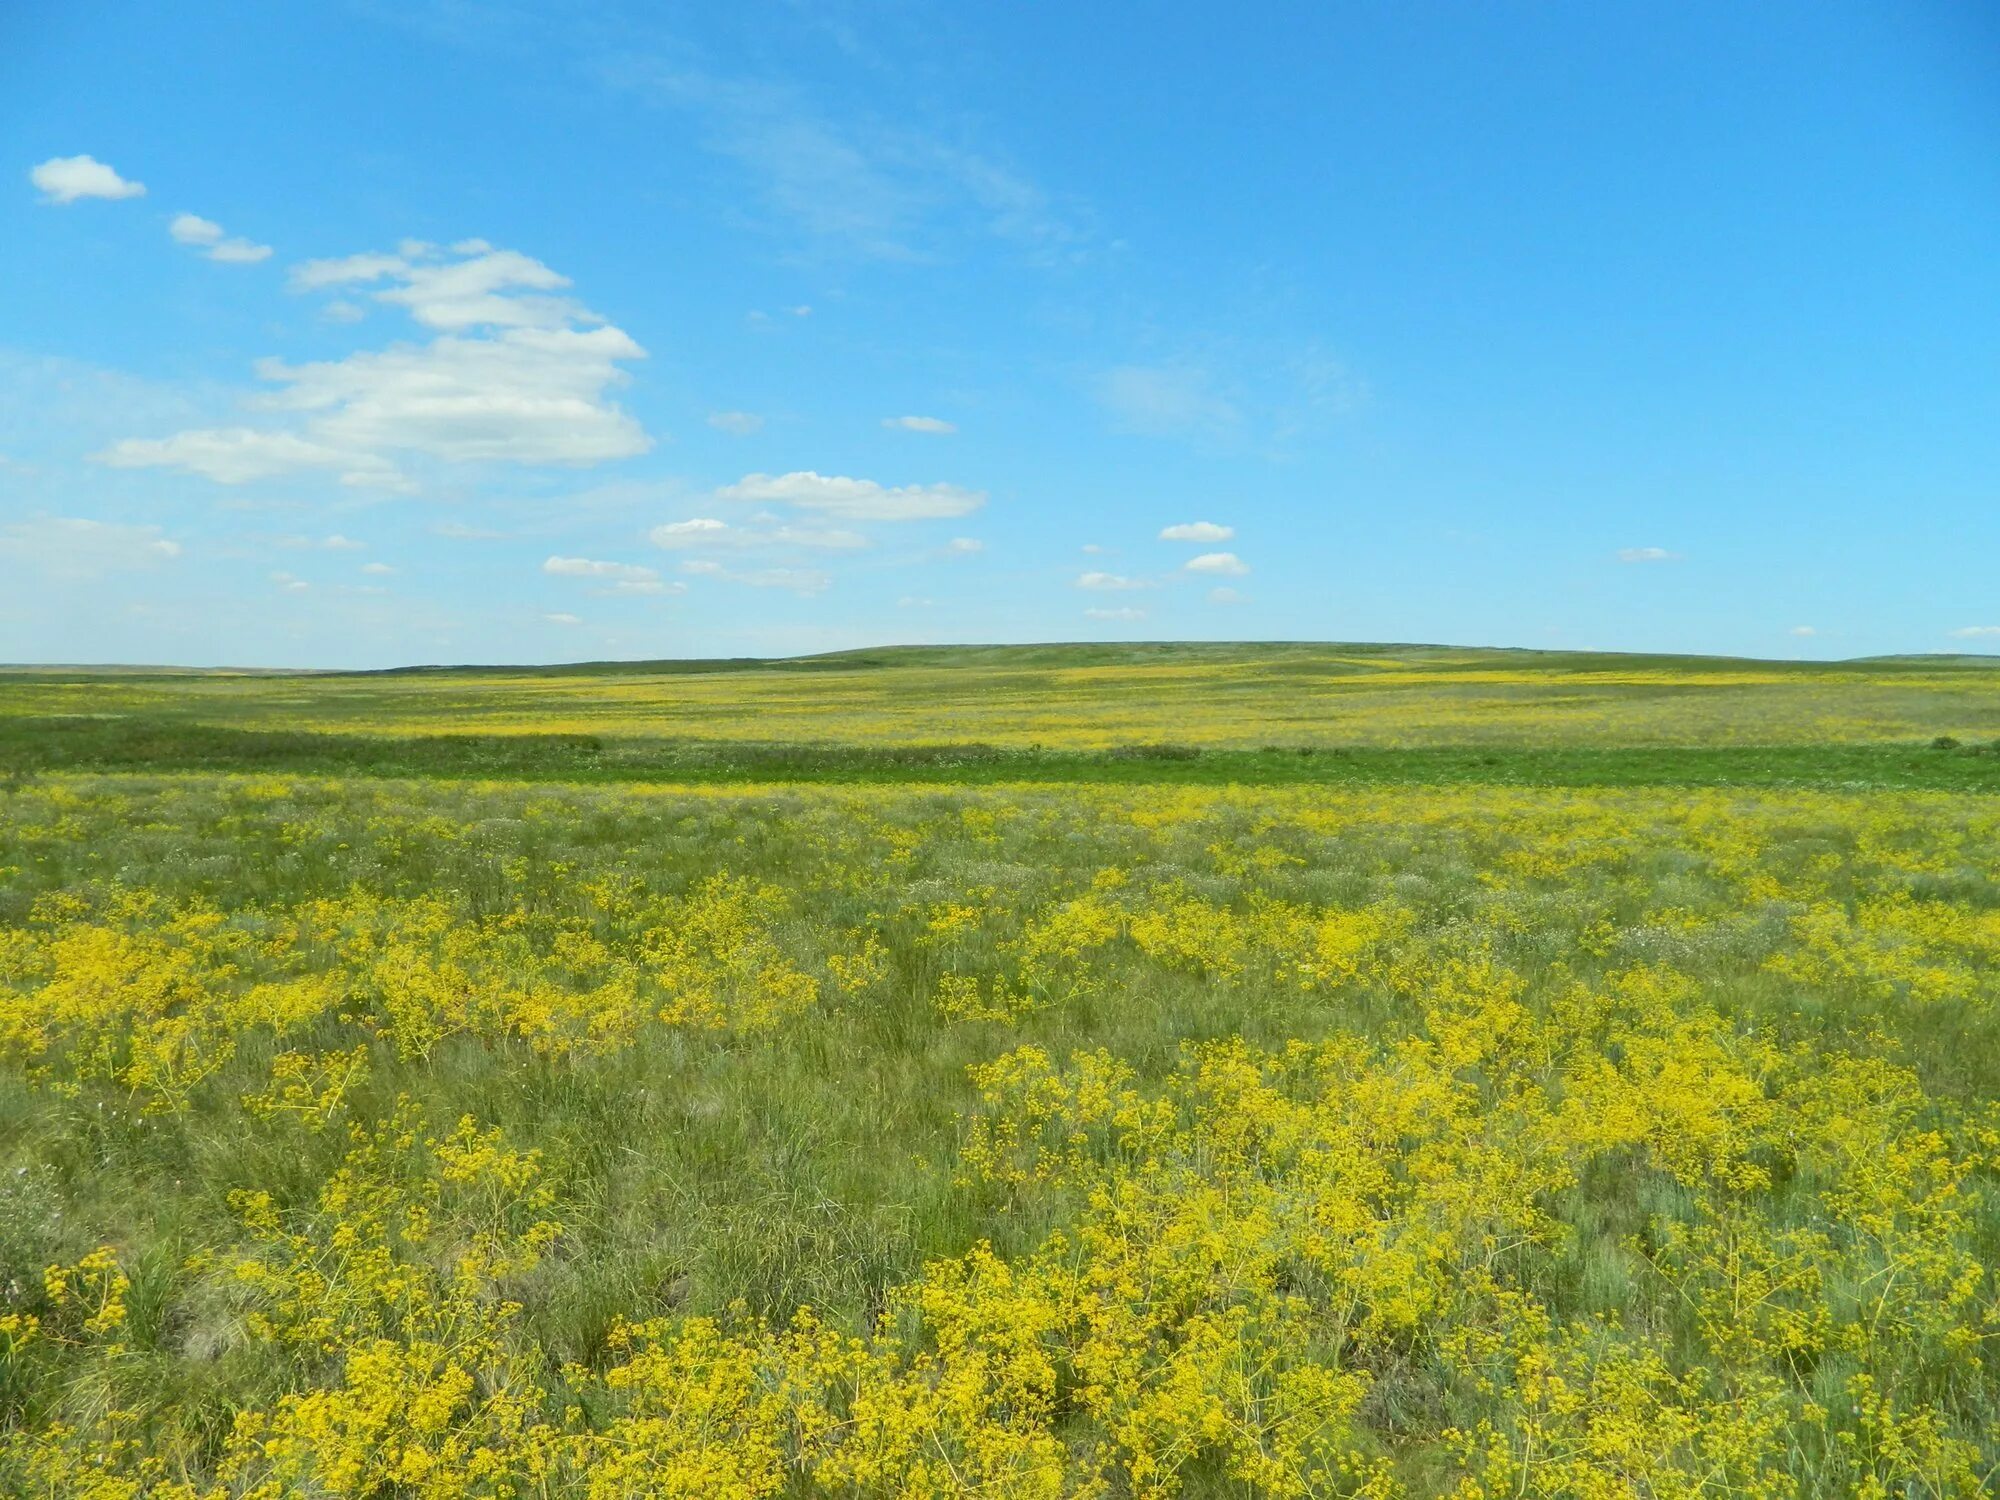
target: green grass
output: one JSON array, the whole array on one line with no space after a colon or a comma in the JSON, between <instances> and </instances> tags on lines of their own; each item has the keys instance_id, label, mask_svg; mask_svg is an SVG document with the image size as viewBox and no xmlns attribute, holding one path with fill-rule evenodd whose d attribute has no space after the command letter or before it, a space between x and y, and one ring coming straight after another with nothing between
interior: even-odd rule
<instances>
[{"instance_id":1,"label":"green grass","mask_svg":"<svg viewBox=\"0 0 2000 1500\"><path fill-rule=\"evenodd\" d=\"M842 1330L864 1332L897 1289L983 1242L1020 1264L1086 1212L1082 1192L968 1179L958 1156L982 1107L968 1070L1021 1046L1118 1058L1148 1098L1171 1090L1190 1044L1354 1046L1379 1084L1453 1035L1452 965L1494 964L1508 999L1452 1045L1493 1044L1450 1077L1495 1122L1529 1099L1549 1114L1489 1143L1497 1152L1569 1151L1580 1170L1539 1204L1556 1227L1545 1242L1493 1249L1484 1266L1566 1326L1654 1350L1696 1383L1766 1380L1827 1408L1780 1457L1804 1494L1853 1492L1864 1462L1829 1434L1859 1431L1845 1380L1864 1365L1900 1403L2000 1463L2000 1382L1898 1290L1961 1255L1986 1271L1954 1317L1980 1348L2000 1336L2000 1115L2000 746L1911 733L1992 723L1990 664L1928 661L1808 665L1626 658L1618 670L1690 678L1617 687L1620 704L1690 701L1795 735L1865 699L1901 738L1663 743L1561 680L1606 673L1605 658L1401 647L909 648L782 663L633 664L358 676L26 673L0 677L0 1082L0 1309L38 1312L42 1268L111 1244L134 1281L127 1347L112 1355L83 1339L0 1362L0 1492L9 1484L8 1435L88 1425L116 1403L140 1411L144 1442L209 1476L236 1411L339 1384L341 1364L254 1337L249 1293L191 1262L247 1246L233 1194L261 1188L299 1225L349 1150L347 1125L384 1121L405 1097L438 1134L468 1115L542 1158L564 1232L539 1268L508 1286L552 1421L610 1364L617 1320L814 1310ZM1794 1228L1824 1235L1825 1307L1868 1339L1785 1362L1732 1354L1652 1261L1672 1233L1721 1216L1756 1246ZM772 1027L668 1025L654 944L718 876L771 893L735 908L818 986L814 1002ZM1333 743L1339 676L1369 681L1371 655L1506 670L1531 657L1547 742ZM1448 1367L1440 1322L1336 1354L1371 1379L1361 1436L1417 1497L1453 1492L1446 1430L1508 1409ZM1394 911L1400 936L1339 984L1282 982L1271 951L1213 965L1176 948L1276 905L1315 916ZM282 1051L334 1058L360 1048L371 1069L326 1130L246 1111ZM619 1046L542 1047L520 1018L546 989L588 996L634 973L640 1022ZM1562 1104L1589 1074L1579 1063L1631 1070L1631 1097L1660 1110L1659 1136L1598 1149ZM191 1015L190 1057L215 1069L173 1097L117 1066L139 1031ZM1052 691L1086 704L1097 670L1132 743L1048 744L1027 737ZM426 1049L404 1045L393 996L414 965L441 979L431 1003L504 997ZM1152 670L1210 674L1269 747L1212 714L1205 743L1179 742L1177 700L1147 697ZM930 743L909 733L932 692L1020 715L997 742ZM1890 1147L1928 1163L1894 1189L1891 1230L1855 1229L1838 1195ZM1760 1097L1852 1064L1882 1069L1772 1123L1717 1101L1733 1083ZM1095 899L1126 924L1029 978L1033 936ZM706 683L706 711L823 734L771 741L689 733L679 681ZM941 1003L950 976L1039 989L1017 1015L968 1018ZM1672 1170L1662 1148L1725 1152L1741 1130L1769 1187ZM289 1031L267 980L336 974L333 999ZM1806 1167L1799 1141L1829 1118L1860 1143L1842 1171ZM1423 1157L1390 1133L1363 1156L1413 1171L1476 1173L1481 1157ZM1578 997L1625 996L1617 1029L1587 1041ZM1249 1493L1198 1464L1186 1475L1189 1500ZM1406 691L1473 724L1457 682ZM839 973L874 938L882 973L850 989ZM1684 986L1656 1011L1627 995L1652 975ZM1927 1151L1972 1163L1942 1191ZM1881 1103L1879 1079L1908 1077L1915 1103ZM1927 1493L1908 1464L1884 1493ZM602 693L616 725L582 731Z\"/></svg>"},{"instance_id":2,"label":"green grass","mask_svg":"<svg viewBox=\"0 0 2000 1500\"><path fill-rule=\"evenodd\" d=\"M1830 663L1300 643L900 648L783 660L602 663L542 668L416 668L398 672L305 674L36 669L0 673L0 720L75 717L221 729L395 736L575 733L671 749L715 743L863 748L988 745L1011 751L1097 751L1162 742L1241 752L1262 749L1698 749L1920 744L1944 734L1974 744L2000 739L2000 658L1904 658Z\"/></svg>"},{"instance_id":3,"label":"green grass","mask_svg":"<svg viewBox=\"0 0 2000 1500\"><path fill-rule=\"evenodd\" d=\"M1866 745L1687 748L1670 747L1458 748L1311 747L1236 750L1153 744L1098 751L1025 750L973 744L876 747L612 739L580 734L454 734L394 736L205 727L170 719L0 718L0 776L64 770L252 772L334 776L720 784L779 781L828 784L997 785L1050 782L1114 785L1473 785L1562 787L1735 786L2000 792L2000 741L1993 745Z\"/></svg>"}]
</instances>

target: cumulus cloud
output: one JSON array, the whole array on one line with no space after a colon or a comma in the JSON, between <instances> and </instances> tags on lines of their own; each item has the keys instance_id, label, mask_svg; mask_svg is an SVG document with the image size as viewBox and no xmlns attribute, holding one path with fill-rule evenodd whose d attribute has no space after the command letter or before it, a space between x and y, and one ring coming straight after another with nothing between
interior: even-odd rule
<instances>
[{"instance_id":1,"label":"cumulus cloud","mask_svg":"<svg viewBox=\"0 0 2000 1500\"><path fill-rule=\"evenodd\" d=\"M567 627L578 626L583 623L580 617L572 613L564 612L550 612L542 614L542 619L546 622L554 625Z\"/></svg>"},{"instance_id":2,"label":"cumulus cloud","mask_svg":"<svg viewBox=\"0 0 2000 1500\"><path fill-rule=\"evenodd\" d=\"M1209 602L1220 605L1232 605L1246 602L1246 596L1233 587L1220 586L1210 590L1207 596Z\"/></svg>"},{"instance_id":3,"label":"cumulus cloud","mask_svg":"<svg viewBox=\"0 0 2000 1500\"><path fill-rule=\"evenodd\" d=\"M1629 564L1661 563L1683 560L1683 555L1657 546L1621 548L1616 555L1618 562Z\"/></svg>"},{"instance_id":4,"label":"cumulus cloud","mask_svg":"<svg viewBox=\"0 0 2000 1500\"><path fill-rule=\"evenodd\" d=\"M816 569L783 567L737 571L711 560L688 560L680 565L684 573L757 588L781 589L804 595L822 592L832 584L831 575Z\"/></svg>"},{"instance_id":5,"label":"cumulus cloud","mask_svg":"<svg viewBox=\"0 0 2000 1500\"><path fill-rule=\"evenodd\" d=\"M1150 581L1132 578L1093 569L1082 574L1075 580L1075 586L1083 589L1102 591L1119 591L1143 589L1153 586Z\"/></svg>"},{"instance_id":6,"label":"cumulus cloud","mask_svg":"<svg viewBox=\"0 0 2000 1500\"><path fill-rule=\"evenodd\" d=\"M52 158L33 167L29 173L30 182L43 194L44 201L56 204L67 204L83 199L117 200L143 196L147 190L142 183L124 178L110 166L87 154L64 158Z\"/></svg>"},{"instance_id":7,"label":"cumulus cloud","mask_svg":"<svg viewBox=\"0 0 2000 1500\"><path fill-rule=\"evenodd\" d=\"M194 246L208 246L219 242L225 236L220 224L183 211L169 223L169 235L178 243Z\"/></svg>"},{"instance_id":8,"label":"cumulus cloud","mask_svg":"<svg viewBox=\"0 0 2000 1500\"><path fill-rule=\"evenodd\" d=\"M393 566L379 562L370 562L361 566L360 571L365 574L376 576L386 576L394 574L396 570Z\"/></svg>"},{"instance_id":9,"label":"cumulus cloud","mask_svg":"<svg viewBox=\"0 0 2000 1500\"><path fill-rule=\"evenodd\" d=\"M1186 571L1202 575L1243 576L1251 572L1250 567L1232 552L1221 551L1199 555L1185 564Z\"/></svg>"},{"instance_id":10,"label":"cumulus cloud","mask_svg":"<svg viewBox=\"0 0 2000 1500\"><path fill-rule=\"evenodd\" d=\"M266 358L254 367L269 388L249 403L254 409L294 419L292 427L197 429L162 439L126 439L93 456L118 467L174 467L230 485L313 469L336 471L346 484L388 489L411 489L398 460L407 455L451 463L490 462L584 465L644 453L652 440L606 393L627 379L623 365L646 355L631 337L569 299L546 294L570 283L538 261L476 241L461 241L447 260L429 245L405 243L395 255L374 254L305 263L292 272L295 289L374 287L372 299L399 307L438 337L296 366Z\"/></svg>"},{"instance_id":11,"label":"cumulus cloud","mask_svg":"<svg viewBox=\"0 0 2000 1500\"><path fill-rule=\"evenodd\" d=\"M1959 639L1985 639L2000 638L2000 625L1963 626L1949 632L1951 637Z\"/></svg>"},{"instance_id":12,"label":"cumulus cloud","mask_svg":"<svg viewBox=\"0 0 2000 1500\"><path fill-rule=\"evenodd\" d=\"M309 582L287 571L274 571L269 576L271 581L287 592L303 592L309 590L311 586Z\"/></svg>"},{"instance_id":13,"label":"cumulus cloud","mask_svg":"<svg viewBox=\"0 0 2000 1500\"><path fill-rule=\"evenodd\" d=\"M766 420L759 414L743 411L730 410L711 413L706 420L709 426L734 436L750 436L761 430Z\"/></svg>"},{"instance_id":14,"label":"cumulus cloud","mask_svg":"<svg viewBox=\"0 0 2000 1500\"><path fill-rule=\"evenodd\" d=\"M1798 625L1790 628L1789 634L1796 637L1807 638L1816 636L1819 632L1816 627L1809 625Z\"/></svg>"},{"instance_id":15,"label":"cumulus cloud","mask_svg":"<svg viewBox=\"0 0 2000 1500\"><path fill-rule=\"evenodd\" d=\"M882 419L882 425L886 428L933 435L946 435L958 432L956 424L946 420L928 416L907 415Z\"/></svg>"},{"instance_id":16,"label":"cumulus cloud","mask_svg":"<svg viewBox=\"0 0 2000 1500\"><path fill-rule=\"evenodd\" d=\"M635 581L643 582L658 579L657 570L641 565L552 555L542 563L542 571L550 575L598 580Z\"/></svg>"},{"instance_id":17,"label":"cumulus cloud","mask_svg":"<svg viewBox=\"0 0 2000 1500\"><path fill-rule=\"evenodd\" d=\"M366 543L352 539L340 534L333 534L322 539L317 545L328 550L365 550Z\"/></svg>"},{"instance_id":18,"label":"cumulus cloud","mask_svg":"<svg viewBox=\"0 0 2000 1500\"><path fill-rule=\"evenodd\" d=\"M406 451L455 462L478 461L581 465L640 454L652 445L637 422L603 397L607 388L625 379L618 362L644 357L644 351L622 331L607 325L593 328L512 328L492 337L443 336L427 345L358 353L343 360L288 366L274 359L258 362L258 375L282 388L262 401L270 409L308 413L308 432L334 447L354 452Z\"/></svg>"},{"instance_id":19,"label":"cumulus cloud","mask_svg":"<svg viewBox=\"0 0 2000 1500\"><path fill-rule=\"evenodd\" d=\"M0 560L11 560L47 577L66 580L93 578L107 573L149 568L181 555L180 544L163 536L158 526L121 524L80 518L44 516L0 526Z\"/></svg>"},{"instance_id":20,"label":"cumulus cloud","mask_svg":"<svg viewBox=\"0 0 2000 1500\"><path fill-rule=\"evenodd\" d=\"M1233 527L1205 521L1168 525L1159 532L1159 540L1168 541L1209 543L1231 540L1235 534Z\"/></svg>"},{"instance_id":21,"label":"cumulus cloud","mask_svg":"<svg viewBox=\"0 0 2000 1500\"><path fill-rule=\"evenodd\" d=\"M698 518L661 524L648 533L655 545L672 550L733 550L790 548L839 551L857 550L868 546L866 537L851 530L805 526L769 525L736 526L714 518Z\"/></svg>"},{"instance_id":22,"label":"cumulus cloud","mask_svg":"<svg viewBox=\"0 0 2000 1500\"><path fill-rule=\"evenodd\" d=\"M191 213L182 212L169 223L169 235L178 243L202 249L208 259L222 263L249 264L263 261L273 253L270 246L256 244L244 238L227 236L221 225Z\"/></svg>"},{"instance_id":23,"label":"cumulus cloud","mask_svg":"<svg viewBox=\"0 0 2000 1500\"><path fill-rule=\"evenodd\" d=\"M1144 609L1128 608L1091 608L1084 611L1085 616L1094 620L1127 622L1145 619L1147 613Z\"/></svg>"},{"instance_id":24,"label":"cumulus cloud","mask_svg":"<svg viewBox=\"0 0 2000 1500\"><path fill-rule=\"evenodd\" d=\"M751 474L714 492L715 499L732 502L786 505L820 512L844 521L901 521L956 517L970 513L985 504L986 494L945 483L888 487L871 480L822 475L811 471L797 471L781 475Z\"/></svg>"},{"instance_id":25,"label":"cumulus cloud","mask_svg":"<svg viewBox=\"0 0 2000 1500\"><path fill-rule=\"evenodd\" d=\"M951 557L963 557L977 555L985 550L986 545L983 540L967 537L953 537L945 545L944 552Z\"/></svg>"}]
</instances>

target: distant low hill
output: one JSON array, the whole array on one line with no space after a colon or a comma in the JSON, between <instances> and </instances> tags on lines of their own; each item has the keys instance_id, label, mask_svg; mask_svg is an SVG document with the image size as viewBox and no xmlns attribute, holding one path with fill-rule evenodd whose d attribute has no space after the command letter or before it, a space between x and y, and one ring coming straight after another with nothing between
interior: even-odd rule
<instances>
[{"instance_id":1,"label":"distant low hill","mask_svg":"<svg viewBox=\"0 0 2000 1500\"><path fill-rule=\"evenodd\" d=\"M382 672L253 673L57 668L12 671L0 680L0 724L32 737L32 726L84 719L179 731L198 728L399 738L442 735L587 736L603 745L893 747L973 746L1012 751L1100 752L1138 746L1204 750L1682 748L1922 745L1941 738L1980 745L2000 737L2000 657L1938 656L1816 662L1369 643L1058 644L885 647L792 658L409 668Z\"/></svg>"}]
</instances>

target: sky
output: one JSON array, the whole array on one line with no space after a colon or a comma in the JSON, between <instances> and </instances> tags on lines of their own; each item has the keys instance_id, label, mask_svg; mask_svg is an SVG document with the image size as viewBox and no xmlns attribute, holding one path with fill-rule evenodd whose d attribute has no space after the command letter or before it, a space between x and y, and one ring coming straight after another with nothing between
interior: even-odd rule
<instances>
[{"instance_id":1,"label":"sky","mask_svg":"<svg viewBox=\"0 0 2000 1500\"><path fill-rule=\"evenodd\" d=\"M374 0L293 5L8 0L0 32L0 661L327 667L796 654L886 643L1218 639L1393 641L1821 658L1908 652L2000 652L2000 15L1988 4L1290 4L636 3Z\"/></svg>"}]
</instances>

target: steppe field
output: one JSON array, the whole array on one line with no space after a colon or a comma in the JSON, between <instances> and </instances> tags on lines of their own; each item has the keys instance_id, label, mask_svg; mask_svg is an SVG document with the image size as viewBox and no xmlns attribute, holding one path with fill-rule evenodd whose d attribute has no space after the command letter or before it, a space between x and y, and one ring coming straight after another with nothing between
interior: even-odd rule
<instances>
[{"instance_id":1,"label":"steppe field","mask_svg":"<svg viewBox=\"0 0 2000 1500\"><path fill-rule=\"evenodd\" d=\"M410 1500L802 1496L1934 1497L1992 1495L2000 1467L2000 660L1938 657L1827 664L1301 645L911 649L784 661L310 675L23 670L0 673L0 1494L50 1500Z\"/></svg>"}]
</instances>

